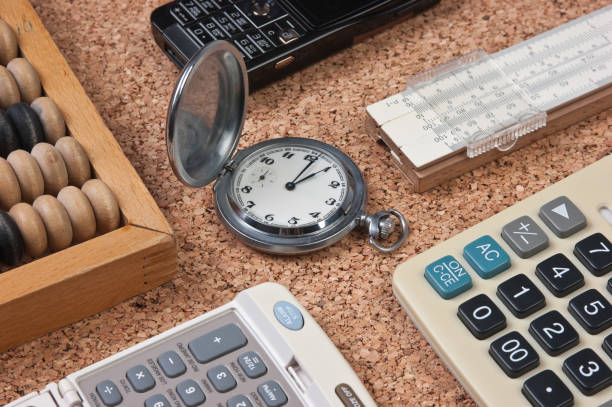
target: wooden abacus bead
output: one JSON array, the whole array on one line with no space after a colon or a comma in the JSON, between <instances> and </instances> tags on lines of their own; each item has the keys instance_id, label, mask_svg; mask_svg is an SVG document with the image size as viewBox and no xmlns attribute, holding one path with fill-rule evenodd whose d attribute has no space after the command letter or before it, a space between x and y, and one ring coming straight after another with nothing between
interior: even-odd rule
<instances>
[{"instance_id":1,"label":"wooden abacus bead","mask_svg":"<svg viewBox=\"0 0 612 407\"><path fill-rule=\"evenodd\" d=\"M10 119L7 113L1 110L0 111L0 157L6 158L10 152L20 148L20 144L17 132Z\"/></svg>"},{"instance_id":2,"label":"wooden abacus bead","mask_svg":"<svg viewBox=\"0 0 612 407\"><path fill-rule=\"evenodd\" d=\"M73 232L71 222L67 212L63 205L54 197L49 195L42 195L35 200L33 206L40 216L45 226L47 234L47 238L49 249L53 251L59 251L69 246L73 239Z\"/></svg>"},{"instance_id":3,"label":"wooden abacus bead","mask_svg":"<svg viewBox=\"0 0 612 407\"><path fill-rule=\"evenodd\" d=\"M91 179L83 185L82 190L89 200L94 211L96 219L97 229L100 234L109 232L117 228L120 222L120 213L118 204L114 195L105 183L97 179Z\"/></svg>"},{"instance_id":4,"label":"wooden abacus bead","mask_svg":"<svg viewBox=\"0 0 612 407\"><path fill-rule=\"evenodd\" d=\"M72 137L63 137L56 142L55 147L61 154L65 162L67 168L69 180L69 184L80 188L85 182L91 178L91 170L89 160L81 145Z\"/></svg>"},{"instance_id":5,"label":"wooden abacus bead","mask_svg":"<svg viewBox=\"0 0 612 407\"><path fill-rule=\"evenodd\" d=\"M6 66L9 71L13 74L21 95L21 100L29 104L37 98L41 96L42 90L40 79L37 73L31 64L24 58L14 58Z\"/></svg>"},{"instance_id":6,"label":"wooden abacus bead","mask_svg":"<svg viewBox=\"0 0 612 407\"><path fill-rule=\"evenodd\" d=\"M6 67L0 65L0 108L5 109L9 106L15 103L18 103L21 99L19 88L12 74L8 71Z\"/></svg>"},{"instance_id":7,"label":"wooden abacus bead","mask_svg":"<svg viewBox=\"0 0 612 407\"><path fill-rule=\"evenodd\" d=\"M21 191L17 177L11 166L5 159L0 157L0 209L7 210L17 203L21 201Z\"/></svg>"},{"instance_id":8,"label":"wooden abacus bead","mask_svg":"<svg viewBox=\"0 0 612 407\"><path fill-rule=\"evenodd\" d=\"M26 203L18 203L10 209L9 214L13 219L17 225L22 236L25 247L25 252L28 256L35 257L39 257L46 251L48 246L47 233L45 226L42 219L36 210L30 205Z\"/></svg>"},{"instance_id":9,"label":"wooden abacus bead","mask_svg":"<svg viewBox=\"0 0 612 407\"><path fill-rule=\"evenodd\" d=\"M24 243L21 234L17 225L7 212L0 211L0 262L10 265L14 265L22 258L24 251Z\"/></svg>"},{"instance_id":10,"label":"wooden abacus bead","mask_svg":"<svg viewBox=\"0 0 612 407\"><path fill-rule=\"evenodd\" d=\"M54 145L58 140L66 135L66 125L63 116L58 107L52 99L45 96L43 96L36 99L31 103L31 107L35 110L39 117L44 130L46 141Z\"/></svg>"},{"instance_id":11,"label":"wooden abacus bead","mask_svg":"<svg viewBox=\"0 0 612 407\"><path fill-rule=\"evenodd\" d=\"M45 193L55 196L65 187L68 185L68 174L65 163L59 151L50 144L44 142L35 145L31 152L31 154L37 162L43 175L44 183Z\"/></svg>"},{"instance_id":12,"label":"wooden abacus bead","mask_svg":"<svg viewBox=\"0 0 612 407\"><path fill-rule=\"evenodd\" d=\"M34 201L36 198L44 193L44 180L39 166L35 159L30 154L23 150L14 150L7 158L8 163L10 164L18 180L21 192L21 200L30 203Z\"/></svg>"},{"instance_id":13,"label":"wooden abacus bead","mask_svg":"<svg viewBox=\"0 0 612 407\"><path fill-rule=\"evenodd\" d=\"M21 147L28 152L37 144L44 141L44 130L36 112L26 103L17 103L12 105L7 109L7 113L17 132Z\"/></svg>"},{"instance_id":14,"label":"wooden abacus bead","mask_svg":"<svg viewBox=\"0 0 612 407\"><path fill-rule=\"evenodd\" d=\"M5 65L11 60L17 57L18 53L18 43L17 38L14 32L10 26L4 20L0 19L0 64Z\"/></svg>"},{"instance_id":15,"label":"wooden abacus bead","mask_svg":"<svg viewBox=\"0 0 612 407\"><path fill-rule=\"evenodd\" d=\"M76 243L88 240L94 236L96 231L96 220L93 209L87 196L78 188L74 186L67 186L60 191L57 198L63 205L67 212L71 222L73 231L73 239Z\"/></svg>"}]
</instances>

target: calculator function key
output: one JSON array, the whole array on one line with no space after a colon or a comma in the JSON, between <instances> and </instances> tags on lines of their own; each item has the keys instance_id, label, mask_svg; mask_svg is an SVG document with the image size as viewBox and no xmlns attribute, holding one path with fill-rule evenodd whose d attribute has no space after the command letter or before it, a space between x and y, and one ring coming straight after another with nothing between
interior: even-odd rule
<instances>
[{"instance_id":1,"label":"calculator function key","mask_svg":"<svg viewBox=\"0 0 612 407\"><path fill-rule=\"evenodd\" d=\"M189 342L188 347L195 358L199 363L206 363L242 347L247 344L247 339L237 325L230 323L215 330L209 333L199 337Z\"/></svg>"},{"instance_id":2,"label":"calculator function key","mask_svg":"<svg viewBox=\"0 0 612 407\"><path fill-rule=\"evenodd\" d=\"M590 289L570 300L568 308L573 317L591 334L597 334L612 326L612 306L608 300L600 293L595 289Z\"/></svg>"},{"instance_id":3,"label":"calculator function key","mask_svg":"<svg viewBox=\"0 0 612 407\"><path fill-rule=\"evenodd\" d=\"M133 367L128 370L126 376L128 380L133 388L137 393L143 393L151 389L155 386L155 381L153 377L149 371L144 365L138 365Z\"/></svg>"},{"instance_id":4,"label":"calculator function key","mask_svg":"<svg viewBox=\"0 0 612 407\"><path fill-rule=\"evenodd\" d=\"M583 213L576 207L574 203L565 196L561 196L543 205L540 209L539 215L542 220L554 234L560 238L565 238L581 230L586 227L587 223L586 219Z\"/></svg>"},{"instance_id":5,"label":"calculator function key","mask_svg":"<svg viewBox=\"0 0 612 407\"><path fill-rule=\"evenodd\" d=\"M489 353L496 362L509 377L514 378L518 377L539 365L539 356L529 343L525 340L521 334L516 331L513 331L492 342L490 346Z\"/></svg>"},{"instance_id":6,"label":"calculator function key","mask_svg":"<svg viewBox=\"0 0 612 407\"><path fill-rule=\"evenodd\" d=\"M563 370L576 386L586 395L592 395L597 393L612 384L612 372L602 359L590 348L586 348L576 353L565 360L563 364Z\"/></svg>"},{"instance_id":7,"label":"calculator function key","mask_svg":"<svg viewBox=\"0 0 612 407\"><path fill-rule=\"evenodd\" d=\"M612 333L608 335L604 340L602 347L607 354L612 358Z\"/></svg>"},{"instance_id":8,"label":"calculator function key","mask_svg":"<svg viewBox=\"0 0 612 407\"><path fill-rule=\"evenodd\" d=\"M425 267L425 278L440 296L445 299L450 299L464 292L473 286L471 278L467 272L463 267L453 256L448 255Z\"/></svg>"},{"instance_id":9,"label":"calculator function key","mask_svg":"<svg viewBox=\"0 0 612 407\"><path fill-rule=\"evenodd\" d=\"M179 5L175 5L170 8L170 12L178 22L184 25L194 21L193 17L183 8Z\"/></svg>"},{"instance_id":10,"label":"calculator function key","mask_svg":"<svg viewBox=\"0 0 612 407\"><path fill-rule=\"evenodd\" d=\"M585 285L584 284L584 276L565 255L558 253L536 265L536 275L549 290L557 297L562 297Z\"/></svg>"},{"instance_id":11,"label":"calculator function key","mask_svg":"<svg viewBox=\"0 0 612 407\"><path fill-rule=\"evenodd\" d=\"M174 378L180 376L186 372L186 367L184 363L180 357L175 351L169 351L164 353L158 357L157 362L161 368L161 369L168 378Z\"/></svg>"},{"instance_id":12,"label":"calculator function key","mask_svg":"<svg viewBox=\"0 0 612 407\"><path fill-rule=\"evenodd\" d=\"M532 405L536 407L568 407L573 405L574 397L568 388L558 377L552 370L545 370L538 373L525 381L522 388L522 392Z\"/></svg>"},{"instance_id":13,"label":"calculator function key","mask_svg":"<svg viewBox=\"0 0 612 407\"><path fill-rule=\"evenodd\" d=\"M119 405L123 400L123 398L116 385L110 380L105 380L97 384L96 389L97 393L100 397L105 406L112 407Z\"/></svg>"},{"instance_id":14,"label":"calculator function key","mask_svg":"<svg viewBox=\"0 0 612 407\"><path fill-rule=\"evenodd\" d=\"M603 276L612 270L612 244L602 233L596 233L582 240L575 245L574 254L593 275L598 276Z\"/></svg>"},{"instance_id":15,"label":"calculator function key","mask_svg":"<svg viewBox=\"0 0 612 407\"><path fill-rule=\"evenodd\" d=\"M544 349L550 355L555 356L560 354L577 345L579 340L578 333L558 311L552 310L542 315L531 322L529 331L536 340Z\"/></svg>"},{"instance_id":16,"label":"calculator function key","mask_svg":"<svg viewBox=\"0 0 612 407\"><path fill-rule=\"evenodd\" d=\"M165 396L161 394L156 394L152 396L145 400L145 407L172 407L172 406Z\"/></svg>"},{"instance_id":17,"label":"calculator function key","mask_svg":"<svg viewBox=\"0 0 612 407\"><path fill-rule=\"evenodd\" d=\"M532 283L526 275L522 274L518 274L505 281L498 286L497 293L499 297L515 316L519 318L523 318L528 316L545 306L545 298L541 291Z\"/></svg>"},{"instance_id":18,"label":"calculator function key","mask_svg":"<svg viewBox=\"0 0 612 407\"><path fill-rule=\"evenodd\" d=\"M464 247L463 255L468 263L482 278L487 279L492 277L502 272L510 267L510 257L491 236L487 235L481 237Z\"/></svg>"},{"instance_id":19,"label":"calculator function key","mask_svg":"<svg viewBox=\"0 0 612 407\"><path fill-rule=\"evenodd\" d=\"M228 400L226 404L226 407L253 407L253 405L247 397L243 395L237 395Z\"/></svg>"},{"instance_id":20,"label":"calculator function key","mask_svg":"<svg viewBox=\"0 0 612 407\"><path fill-rule=\"evenodd\" d=\"M268 381L258 386L257 390L260 396L264 401L268 407L279 407L285 405L288 401L287 397L285 393L277 382L273 381Z\"/></svg>"},{"instance_id":21,"label":"calculator function key","mask_svg":"<svg viewBox=\"0 0 612 407\"><path fill-rule=\"evenodd\" d=\"M458 308L458 316L464 324L477 339L485 339L500 331L506 327L506 318L496 305L492 302L490 298L484 294L480 294L461 304Z\"/></svg>"},{"instance_id":22,"label":"calculator function key","mask_svg":"<svg viewBox=\"0 0 612 407\"><path fill-rule=\"evenodd\" d=\"M231 374L229 370L224 366L220 365L212 368L207 372L207 376L215 389L220 393L224 393L229 391L233 389L237 386L237 382Z\"/></svg>"},{"instance_id":23,"label":"calculator function key","mask_svg":"<svg viewBox=\"0 0 612 407\"><path fill-rule=\"evenodd\" d=\"M522 216L505 225L502 230L502 238L515 252L520 258L529 258L548 247L549 243L548 238L540 227L528 216Z\"/></svg>"},{"instance_id":24,"label":"calculator function key","mask_svg":"<svg viewBox=\"0 0 612 407\"><path fill-rule=\"evenodd\" d=\"M252 379L260 377L267 373L267 368L263 361L257 353L252 351L250 351L242 354L238 357L238 361L242 369L247 376Z\"/></svg>"},{"instance_id":25,"label":"calculator function key","mask_svg":"<svg viewBox=\"0 0 612 407\"><path fill-rule=\"evenodd\" d=\"M198 406L202 404L206 401L206 397L201 388L196 381L190 379L177 384L176 391L183 402L187 407L194 407Z\"/></svg>"}]
</instances>

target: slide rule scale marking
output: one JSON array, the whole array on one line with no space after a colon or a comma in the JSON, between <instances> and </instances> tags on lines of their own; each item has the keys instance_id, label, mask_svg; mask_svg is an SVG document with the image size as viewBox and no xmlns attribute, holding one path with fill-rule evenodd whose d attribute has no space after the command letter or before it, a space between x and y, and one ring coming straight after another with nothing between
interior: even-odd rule
<instances>
[{"instance_id":1,"label":"slide rule scale marking","mask_svg":"<svg viewBox=\"0 0 612 407\"><path fill-rule=\"evenodd\" d=\"M420 168L465 148L469 140L476 134L484 139L486 135L525 119L525 112L533 112L534 118L524 126L526 131L532 131L544 124L544 116L538 116L535 112L551 110L612 82L612 6L608 6L487 57L482 54L472 53L439 67L415 76L409 82L411 86L405 91L368 106L368 112L389 138L416 167ZM511 142L511 134L505 142Z\"/></svg>"}]
</instances>

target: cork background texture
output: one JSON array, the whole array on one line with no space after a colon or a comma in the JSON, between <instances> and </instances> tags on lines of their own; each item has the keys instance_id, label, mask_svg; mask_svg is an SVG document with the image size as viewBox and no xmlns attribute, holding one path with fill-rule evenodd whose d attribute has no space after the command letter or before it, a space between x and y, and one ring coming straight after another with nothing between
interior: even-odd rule
<instances>
[{"instance_id":1,"label":"cork background texture","mask_svg":"<svg viewBox=\"0 0 612 407\"><path fill-rule=\"evenodd\" d=\"M179 272L173 281L98 314L0 354L0 404L4 404L104 358L232 300L239 291L268 280L287 286L329 335L380 406L475 405L403 311L391 292L391 277L395 268L402 262L565 177L612 151L612 111L604 112L419 195L392 164L389 153L365 134L366 106L403 89L407 77L481 47L490 54L609 4L607 0L568 1L564 0L445 0L425 13L393 27L251 95L241 148L276 137L297 136L322 140L345 151L363 171L369 192L368 212L394 207L405 215L412 229L404 247L390 255L380 254L366 242L366 235L355 232L329 249L298 257L281 257L262 254L239 243L221 223L214 211L211 186L199 189L186 188L172 175L164 143L166 111L178 70L157 48L150 31L149 14L165 0L113 1L33 0L36 10L106 122L173 227L177 237Z\"/></svg>"}]
</instances>

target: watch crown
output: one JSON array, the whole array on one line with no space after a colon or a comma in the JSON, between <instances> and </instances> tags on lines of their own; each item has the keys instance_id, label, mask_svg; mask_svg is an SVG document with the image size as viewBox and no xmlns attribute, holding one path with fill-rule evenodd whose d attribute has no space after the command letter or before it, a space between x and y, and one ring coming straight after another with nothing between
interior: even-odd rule
<instances>
[{"instance_id":1,"label":"watch crown","mask_svg":"<svg viewBox=\"0 0 612 407\"><path fill-rule=\"evenodd\" d=\"M392 234L394 230L395 226L395 221L390 217L385 217L381 219L380 218L378 225L379 230L378 234L381 239L388 239Z\"/></svg>"}]
</instances>

